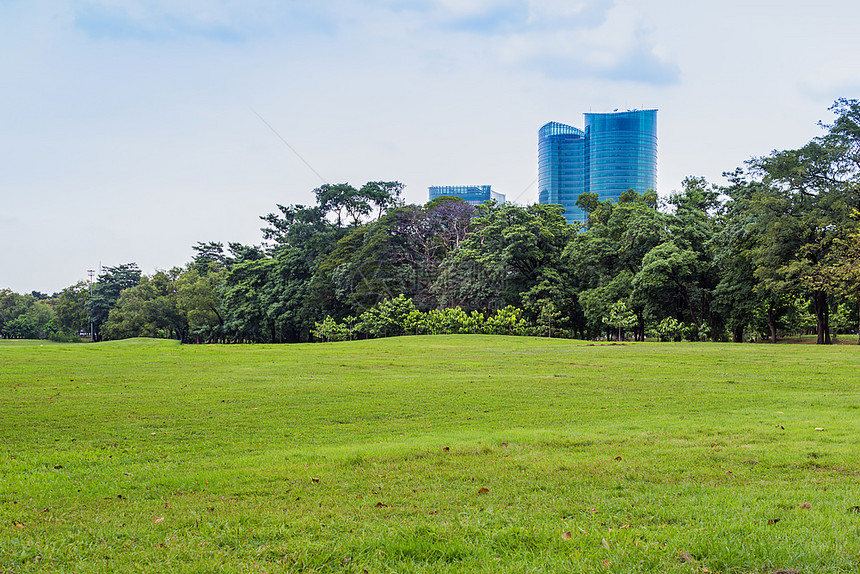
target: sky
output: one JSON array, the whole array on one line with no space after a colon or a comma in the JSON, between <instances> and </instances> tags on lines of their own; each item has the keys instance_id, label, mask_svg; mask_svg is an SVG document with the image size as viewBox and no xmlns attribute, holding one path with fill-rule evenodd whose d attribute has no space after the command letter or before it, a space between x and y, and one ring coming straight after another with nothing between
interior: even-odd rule
<instances>
[{"instance_id":1,"label":"sky","mask_svg":"<svg viewBox=\"0 0 860 574\"><path fill-rule=\"evenodd\" d=\"M87 270L136 261L145 274L187 264L198 241L261 243L261 217L279 205L313 203L313 189L325 182L401 181L408 203L425 203L430 185L487 185L520 204L537 202L537 131L550 120L583 127L583 112L658 108L658 191L663 197L679 189L685 175L703 176L714 183L752 157L801 146L822 132L818 123L833 120L828 108L836 98L860 98L860 3L846 0L697 0L182 0L0 0L0 289L53 293L87 278Z\"/></svg>"}]
</instances>

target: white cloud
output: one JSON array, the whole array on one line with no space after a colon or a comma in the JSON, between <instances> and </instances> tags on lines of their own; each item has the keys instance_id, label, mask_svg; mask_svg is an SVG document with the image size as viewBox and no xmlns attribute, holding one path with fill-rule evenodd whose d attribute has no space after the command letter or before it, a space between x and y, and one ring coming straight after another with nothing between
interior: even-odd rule
<instances>
[{"instance_id":1,"label":"white cloud","mask_svg":"<svg viewBox=\"0 0 860 574\"><path fill-rule=\"evenodd\" d=\"M610 10L612 2L599 2L575 4L576 10L564 10L549 2L543 8L542 20L557 22L553 28L526 29L507 38L500 48L502 59L526 69L534 69L551 78L589 78L657 85L670 85L679 82L680 69L676 63L659 55L653 34L642 27L640 16L630 11ZM589 11L587 23L575 17Z\"/></svg>"},{"instance_id":2,"label":"white cloud","mask_svg":"<svg viewBox=\"0 0 860 574\"><path fill-rule=\"evenodd\" d=\"M184 264L195 241L260 241L258 217L278 204L307 203L319 181L251 112L256 109L330 182L398 179L407 184L408 201L423 202L431 184L488 183L513 198L529 188L519 201L534 201L537 128L550 119L577 125L582 112L629 107L659 107L660 193L677 188L683 176L693 173L718 181L720 173L770 149L797 147L821 132L814 122L831 118L826 108L835 98L860 96L858 7L842 6L836 19L834 3L783 3L777 11L739 0L678 3L674 0L286 0L0 0L0 51L16 56L0 60L0 107L7 112L0 135L0 191L3 197L0 243L22 246L0 251L0 289L54 291L74 282L87 268L136 260L144 270Z\"/></svg>"},{"instance_id":3,"label":"white cloud","mask_svg":"<svg viewBox=\"0 0 860 574\"><path fill-rule=\"evenodd\" d=\"M178 3L161 0L81 0L74 5L76 27L95 38L108 38L146 40L171 40L194 38L223 42L244 41L264 35L289 33L314 34L331 34L335 29L337 6L306 1L278 2L274 0L248 0L244 2L200 0L190 0Z\"/></svg>"},{"instance_id":4,"label":"white cloud","mask_svg":"<svg viewBox=\"0 0 860 574\"><path fill-rule=\"evenodd\" d=\"M610 10L615 4L615 0L529 0L529 24L544 27L563 27L592 28L601 25L606 19Z\"/></svg>"}]
</instances>

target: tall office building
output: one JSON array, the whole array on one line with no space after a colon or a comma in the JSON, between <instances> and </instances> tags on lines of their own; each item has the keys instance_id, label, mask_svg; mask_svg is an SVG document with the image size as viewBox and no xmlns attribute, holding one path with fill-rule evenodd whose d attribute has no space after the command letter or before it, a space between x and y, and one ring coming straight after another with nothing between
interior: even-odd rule
<instances>
[{"instance_id":1,"label":"tall office building","mask_svg":"<svg viewBox=\"0 0 860 574\"><path fill-rule=\"evenodd\" d=\"M501 204L505 203L505 195L497 192L493 191L490 185L481 185L477 186L433 186L429 187L429 199L431 200L445 196L453 196L458 197L473 205L478 205L486 201L494 200Z\"/></svg>"},{"instance_id":2,"label":"tall office building","mask_svg":"<svg viewBox=\"0 0 860 574\"><path fill-rule=\"evenodd\" d=\"M539 203L560 204L565 208L565 217L570 224L585 221L587 215L575 204L580 194L586 192L596 193L600 200L617 200L623 192L632 189L641 192L656 189L656 163L657 157L656 110L635 110L615 113L585 113L585 131L552 121L539 130L538 155Z\"/></svg>"}]
</instances>

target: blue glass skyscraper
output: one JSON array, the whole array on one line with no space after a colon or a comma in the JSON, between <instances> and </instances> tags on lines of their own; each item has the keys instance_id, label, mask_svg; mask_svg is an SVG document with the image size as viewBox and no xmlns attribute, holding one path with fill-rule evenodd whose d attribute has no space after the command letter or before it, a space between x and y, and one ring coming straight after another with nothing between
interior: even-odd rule
<instances>
[{"instance_id":1,"label":"blue glass skyscraper","mask_svg":"<svg viewBox=\"0 0 860 574\"><path fill-rule=\"evenodd\" d=\"M587 167L585 154L586 134L579 129L555 122L551 122L540 128L538 153L539 161L539 203L569 205L578 210L574 204L581 193L585 192L586 171Z\"/></svg>"},{"instance_id":2,"label":"blue glass skyscraper","mask_svg":"<svg viewBox=\"0 0 860 574\"><path fill-rule=\"evenodd\" d=\"M563 205L568 223L584 222L586 215L575 204L580 194L586 192L596 193L600 200L616 200L625 191L631 189L641 192L656 189L656 163L657 157L656 110L635 110L615 113L585 113L585 131L554 122L544 125L539 132L538 155L538 168L539 202Z\"/></svg>"}]
</instances>

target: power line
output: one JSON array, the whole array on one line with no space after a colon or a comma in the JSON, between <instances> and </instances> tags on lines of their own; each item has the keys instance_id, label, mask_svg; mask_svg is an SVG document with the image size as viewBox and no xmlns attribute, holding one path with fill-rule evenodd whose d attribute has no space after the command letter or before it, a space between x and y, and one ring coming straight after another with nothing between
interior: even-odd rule
<instances>
[{"instance_id":1,"label":"power line","mask_svg":"<svg viewBox=\"0 0 860 574\"><path fill-rule=\"evenodd\" d=\"M325 184L330 183L322 176L310 165L308 161L303 158L294 147L289 144L278 132L273 126L262 117L259 113L252 109L253 113L285 144L320 180Z\"/></svg>"},{"instance_id":2,"label":"power line","mask_svg":"<svg viewBox=\"0 0 860 574\"><path fill-rule=\"evenodd\" d=\"M520 199L528 190L532 188L538 180L538 178L535 178L529 185L520 192L518 196L517 196L512 200L509 202L513 203Z\"/></svg>"}]
</instances>

